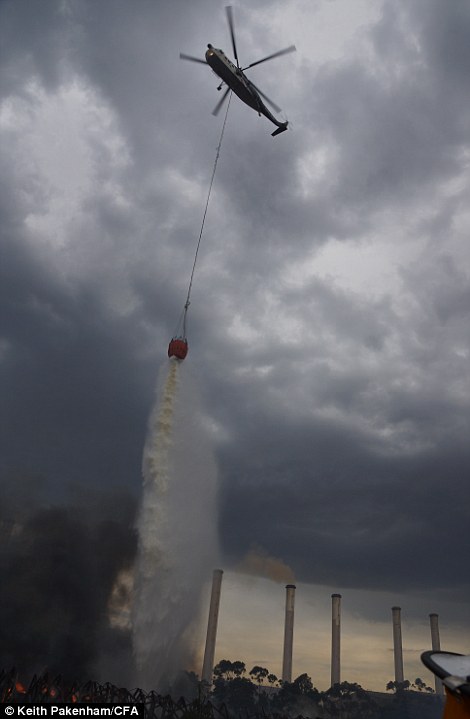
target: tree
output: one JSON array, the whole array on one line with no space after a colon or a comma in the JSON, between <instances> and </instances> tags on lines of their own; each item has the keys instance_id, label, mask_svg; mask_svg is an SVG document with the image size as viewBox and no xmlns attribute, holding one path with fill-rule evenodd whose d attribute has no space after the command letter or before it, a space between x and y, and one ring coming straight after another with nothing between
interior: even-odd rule
<instances>
[{"instance_id":1,"label":"tree","mask_svg":"<svg viewBox=\"0 0 470 719\"><path fill-rule=\"evenodd\" d=\"M224 659L219 662L214 668L214 686L212 694L214 702L218 704L225 704L228 710L236 714L245 710L254 710L255 706L255 700L256 688L250 680L241 676L246 672L246 667L244 663L240 661L232 661Z\"/></svg>"},{"instance_id":2,"label":"tree","mask_svg":"<svg viewBox=\"0 0 470 719\"><path fill-rule=\"evenodd\" d=\"M241 675L245 673L246 669L245 665L242 661L237 661L233 662L229 660L223 659L214 667L213 673L215 678L222 679L226 681L234 679L236 677L241 677Z\"/></svg>"},{"instance_id":3,"label":"tree","mask_svg":"<svg viewBox=\"0 0 470 719\"><path fill-rule=\"evenodd\" d=\"M412 688L417 690L418 691L424 691L430 693L434 693L434 691L430 686L426 685L424 681L420 678L416 678L414 682L411 685Z\"/></svg>"},{"instance_id":4,"label":"tree","mask_svg":"<svg viewBox=\"0 0 470 719\"><path fill-rule=\"evenodd\" d=\"M409 689L410 685L409 679L402 682L394 681L389 681L386 686L386 691L394 691L398 694L402 693L405 690Z\"/></svg>"},{"instance_id":5,"label":"tree","mask_svg":"<svg viewBox=\"0 0 470 719\"><path fill-rule=\"evenodd\" d=\"M268 678L269 672L266 668L256 665L249 672L250 677L251 677L260 685L263 683L264 679Z\"/></svg>"},{"instance_id":6,"label":"tree","mask_svg":"<svg viewBox=\"0 0 470 719\"><path fill-rule=\"evenodd\" d=\"M216 677L212 694L213 702L217 705L224 704L228 711L236 715L244 711L254 711L256 706L255 701L255 697L257 690L255 686L249 679L239 676L233 676L235 671L242 673L245 671L243 663L229 663L233 666L226 670L226 674L232 674L231 678L225 678L220 675ZM232 664L236 664L235 669Z\"/></svg>"},{"instance_id":7,"label":"tree","mask_svg":"<svg viewBox=\"0 0 470 719\"><path fill-rule=\"evenodd\" d=\"M236 661L232 664L233 668L233 672L235 676L236 677L240 677L246 672L246 668L245 663L244 663L240 661Z\"/></svg>"},{"instance_id":8,"label":"tree","mask_svg":"<svg viewBox=\"0 0 470 719\"><path fill-rule=\"evenodd\" d=\"M313 689L313 684L311 678L305 673L300 675L292 682L292 686L294 693L302 695L308 695Z\"/></svg>"},{"instance_id":9,"label":"tree","mask_svg":"<svg viewBox=\"0 0 470 719\"><path fill-rule=\"evenodd\" d=\"M343 682L340 684L336 684L328 690L322 694L321 700L320 704L327 713L332 716L339 716L343 719L375 719L380 716L378 705L362 687L356 683Z\"/></svg>"},{"instance_id":10,"label":"tree","mask_svg":"<svg viewBox=\"0 0 470 719\"><path fill-rule=\"evenodd\" d=\"M320 694L317 689L313 688L312 679L305 673L297 677L292 683L286 682L282 683L281 688L272 701L273 708L280 713L292 715L296 714L306 716L315 716L316 709L317 711Z\"/></svg>"}]
</instances>

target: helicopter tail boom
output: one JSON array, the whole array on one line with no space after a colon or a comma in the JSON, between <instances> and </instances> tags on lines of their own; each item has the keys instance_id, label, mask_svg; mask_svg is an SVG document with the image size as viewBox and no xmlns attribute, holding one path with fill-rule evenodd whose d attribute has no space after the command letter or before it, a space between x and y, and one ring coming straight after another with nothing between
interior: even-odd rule
<instances>
[{"instance_id":1,"label":"helicopter tail boom","mask_svg":"<svg viewBox=\"0 0 470 719\"><path fill-rule=\"evenodd\" d=\"M279 125L279 127L272 133L271 133L273 137L287 130L288 124L287 120L286 122L283 123Z\"/></svg>"}]
</instances>

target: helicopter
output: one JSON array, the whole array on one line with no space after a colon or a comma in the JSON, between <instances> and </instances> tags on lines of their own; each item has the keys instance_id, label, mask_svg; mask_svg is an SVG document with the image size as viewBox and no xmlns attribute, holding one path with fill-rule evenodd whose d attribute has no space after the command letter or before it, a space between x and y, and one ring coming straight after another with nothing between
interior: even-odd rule
<instances>
[{"instance_id":1,"label":"helicopter","mask_svg":"<svg viewBox=\"0 0 470 719\"><path fill-rule=\"evenodd\" d=\"M227 5L226 11L236 65L227 57L223 51L208 44L204 60L180 52L180 58L210 66L214 72L222 81L218 87L219 92L225 84L226 90L211 114L217 115L231 90L246 104L257 112L259 116L263 115L278 127L271 135L275 136L287 130L288 122L281 122L273 115L263 102L263 98L277 113L282 110L246 77L245 70L277 57L296 51L294 44L288 47L265 57L242 68L240 67L236 45L232 7Z\"/></svg>"}]
</instances>

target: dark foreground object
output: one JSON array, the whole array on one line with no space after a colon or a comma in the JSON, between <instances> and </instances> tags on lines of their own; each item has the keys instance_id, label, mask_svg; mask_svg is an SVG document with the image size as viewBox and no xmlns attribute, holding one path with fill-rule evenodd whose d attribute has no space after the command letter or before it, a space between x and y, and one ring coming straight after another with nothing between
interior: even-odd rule
<instances>
[{"instance_id":1,"label":"dark foreground object","mask_svg":"<svg viewBox=\"0 0 470 719\"><path fill-rule=\"evenodd\" d=\"M225 706L218 708L211 704L202 693L200 697L190 702L182 698L175 702L171 696L163 696L154 691L146 692L140 689L129 690L108 683L102 684L92 681L81 684L65 680L61 675L53 677L47 674L39 676L35 675L27 686L21 682L15 669L8 672L0 671L0 704L71 704L116 704L143 705L145 719L213 719L232 719Z\"/></svg>"},{"instance_id":2,"label":"dark foreground object","mask_svg":"<svg viewBox=\"0 0 470 719\"><path fill-rule=\"evenodd\" d=\"M17 705L40 704L59 704L76 705L91 704L142 705L144 719L290 719L319 719L317 710L312 713L305 704L300 713L298 704L295 711L261 706L248 708L231 706L220 702L212 703L201 688L197 698L191 701L181 698L176 701L169 695L161 695L154 691L146 692L140 689L127 690L108 683L102 684L92 681L81 683L67 680L60 675L54 677L47 674L33 677L28 685L21 682L16 669L9 671L0 671L0 704ZM342 716L346 719L442 719L442 702L431 696L420 696L418 692L404 692L401 697L365 691L369 698L366 703L356 707L345 704L326 707L321 711L322 719L338 719ZM115 715L124 716L122 712ZM323 694L328 695L332 690Z\"/></svg>"}]
</instances>

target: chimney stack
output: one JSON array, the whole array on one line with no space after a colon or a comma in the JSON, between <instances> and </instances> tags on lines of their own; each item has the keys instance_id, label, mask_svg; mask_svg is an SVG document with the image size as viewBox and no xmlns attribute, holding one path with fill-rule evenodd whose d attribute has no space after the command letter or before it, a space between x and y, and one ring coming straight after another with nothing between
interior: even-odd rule
<instances>
[{"instance_id":1,"label":"chimney stack","mask_svg":"<svg viewBox=\"0 0 470 719\"><path fill-rule=\"evenodd\" d=\"M432 651L440 651L440 640L438 618L438 614L434 613L429 614L430 620L431 635ZM444 691L442 681L436 674L435 677L435 690L437 695L444 696Z\"/></svg>"},{"instance_id":2,"label":"chimney stack","mask_svg":"<svg viewBox=\"0 0 470 719\"><path fill-rule=\"evenodd\" d=\"M203 664L201 680L209 685L212 685L217 628L223 570L219 569L214 569L213 576L207 631Z\"/></svg>"},{"instance_id":3,"label":"chimney stack","mask_svg":"<svg viewBox=\"0 0 470 719\"><path fill-rule=\"evenodd\" d=\"M293 643L294 608L294 606L296 585L288 584L286 588L285 625L284 640L283 662L282 669L282 681L292 683L292 665Z\"/></svg>"},{"instance_id":4,"label":"chimney stack","mask_svg":"<svg viewBox=\"0 0 470 719\"><path fill-rule=\"evenodd\" d=\"M340 683L340 635L341 613L341 594L332 594L332 638L331 661L331 685L332 687Z\"/></svg>"},{"instance_id":5,"label":"chimney stack","mask_svg":"<svg viewBox=\"0 0 470 719\"><path fill-rule=\"evenodd\" d=\"M395 683L403 683L404 679L403 660L402 640L401 623L401 607L392 607L393 636L394 648Z\"/></svg>"}]
</instances>

